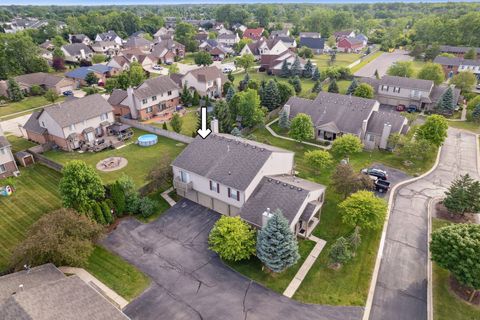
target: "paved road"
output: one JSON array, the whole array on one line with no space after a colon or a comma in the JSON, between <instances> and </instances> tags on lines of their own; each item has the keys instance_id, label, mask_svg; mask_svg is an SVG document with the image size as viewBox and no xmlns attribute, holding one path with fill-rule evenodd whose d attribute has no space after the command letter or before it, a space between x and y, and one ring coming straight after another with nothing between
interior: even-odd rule
<instances>
[{"instance_id":1,"label":"paved road","mask_svg":"<svg viewBox=\"0 0 480 320\"><path fill-rule=\"evenodd\" d=\"M152 280L152 286L126 307L124 312L133 319L193 319L266 320L270 319L307 320L319 319L324 320L347 320L360 319L363 313L363 307L339 307L303 304L285 297L261 286L226 267L213 252L209 251L207 241L208 233L220 215L188 200L182 200L155 221L148 224L142 224L132 219L122 221L118 228L104 240L104 244L146 273Z\"/></svg>"},{"instance_id":2,"label":"paved road","mask_svg":"<svg viewBox=\"0 0 480 320\"><path fill-rule=\"evenodd\" d=\"M449 129L447 138L442 149L438 167L426 177L401 187L396 195L389 221L385 243L370 316L370 320L427 320L427 241L428 237L427 230L428 217L427 208L429 200L433 197L442 196L452 181L459 175L468 173L473 177L478 179L477 163L477 152L476 135L455 129Z\"/></svg>"},{"instance_id":3,"label":"paved road","mask_svg":"<svg viewBox=\"0 0 480 320\"><path fill-rule=\"evenodd\" d=\"M379 76L381 77L386 74L387 70L394 62L401 61L409 61L413 60L413 57L409 56L407 51L400 50L396 50L391 53L384 53L377 58L370 62L362 68L355 73L354 75L358 77L374 77L375 70L378 70Z\"/></svg>"}]
</instances>

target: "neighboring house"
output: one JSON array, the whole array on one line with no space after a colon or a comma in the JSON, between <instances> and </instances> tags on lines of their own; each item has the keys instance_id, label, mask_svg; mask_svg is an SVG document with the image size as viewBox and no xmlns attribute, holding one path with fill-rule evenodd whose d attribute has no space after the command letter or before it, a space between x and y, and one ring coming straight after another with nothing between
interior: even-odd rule
<instances>
[{"instance_id":1,"label":"neighboring house","mask_svg":"<svg viewBox=\"0 0 480 320\"><path fill-rule=\"evenodd\" d=\"M47 50L52 50L56 47L55 46L51 41L47 39L47 40L43 42L43 43L38 46L41 48Z\"/></svg>"},{"instance_id":2,"label":"neighboring house","mask_svg":"<svg viewBox=\"0 0 480 320\"><path fill-rule=\"evenodd\" d=\"M8 177L14 175L18 170L18 168L11 150L11 145L5 136L0 125L0 179ZM0 301L0 307L1 305L1 299ZM1 282L0 287L1 289ZM0 313L1 315L1 310Z\"/></svg>"},{"instance_id":3,"label":"neighboring house","mask_svg":"<svg viewBox=\"0 0 480 320\"><path fill-rule=\"evenodd\" d=\"M243 36L244 39L250 39L254 41L260 40L262 37L264 30L264 28L259 28L251 29L253 28L249 28L244 31Z\"/></svg>"},{"instance_id":4,"label":"neighboring house","mask_svg":"<svg viewBox=\"0 0 480 320\"><path fill-rule=\"evenodd\" d=\"M216 31L218 35L222 35L226 34L230 35L235 34L230 30L227 29L222 25L218 27L217 26Z\"/></svg>"},{"instance_id":5,"label":"neighboring house","mask_svg":"<svg viewBox=\"0 0 480 320\"><path fill-rule=\"evenodd\" d=\"M472 47L458 46L451 46L444 45L440 46L440 52L443 53L447 53L456 55L458 57L463 58L466 52L467 53L471 48ZM477 59L480 59L480 48L474 48L476 51L477 55Z\"/></svg>"},{"instance_id":6,"label":"neighboring house","mask_svg":"<svg viewBox=\"0 0 480 320\"><path fill-rule=\"evenodd\" d=\"M91 47L94 52L98 54L103 54L107 56L113 56L117 55L120 50L120 45L113 41L99 41L92 44Z\"/></svg>"},{"instance_id":7,"label":"neighboring house","mask_svg":"<svg viewBox=\"0 0 480 320\"><path fill-rule=\"evenodd\" d=\"M107 66L112 68L112 69L116 70L116 73L120 73L120 72L129 70L130 66L130 61L124 56L114 56L107 64Z\"/></svg>"},{"instance_id":8,"label":"neighboring house","mask_svg":"<svg viewBox=\"0 0 480 320\"><path fill-rule=\"evenodd\" d=\"M65 73L66 77L73 80L75 88L79 88L82 86L87 86L86 78L89 73L93 73L98 79L98 84L105 84L106 79L114 75L112 68L106 65L102 64L91 65L93 66L80 67L75 69L71 71Z\"/></svg>"},{"instance_id":9,"label":"neighboring house","mask_svg":"<svg viewBox=\"0 0 480 320\"><path fill-rule=\"evenodd\" d=\"M185 46L176 41L170 39L162 40L154 45L151 54L158 62L158 60L162 63L172 63L176 61L185 57Z\"/></svg>"},{"instance_id":10,"label":"neighboring house","mask_svg":"<svg viewBox=\"0 0 480 320\"><path fill-rule=\"evenodd\" d=\"M290 35L290 30L288 29L285 29L281 30L273 30L270 34L269 38L273 39L277 37L289 37Z\"/></svg>"},{"instance_id":11,"label":"neighboring house","mask_svg":"<svg viewBox=\"0 0 480 320\"><path fill-rule=\"evenodd\" d=\"M175 31L173 28L169 28L161 27L153 36L156 40L157 38L164 39L173 39L174 37Z\"/></svg>"},{"instance_id":12,"label":"neighboring house","mask_svg":"<svg viewBox=\"0 0 480 320\"><path fill-rule=\"evenodd\" d=\"M288 50L278 55L261 55L260 67L262 71L264 70L269 74L280 75L284 61L286 61L289 69L294 62L297 56L296 54ZM300 58L300 67L303 71L306 61L304 59ZM311 64L316 65L315 62Z\"/></svg>"},{"instance_id":13,"label":"neighboring house","mask_svg":"<svg viewBox=\"0 0 480 320\"><path fill-rule=\"evenodd\" d=\"M232 28L234 31L238 31L239 29L243 34L248 28L242 24L238 23L234 23L236 24L233 24Z\"/></svg>"},{"instance_id":14,"label":"neighboring house","mask_svg":"<svg viewBox=\"0 0 480 320\"><path fill-rule=\"evenodd\" d=\"M300 40L302 38L321 38L321 34L317 32L300 32L299 35Z\"/></svg>"},{"instance_id":15,"label":"neighboring house","mask_svg":"<svg viewBox=\"0 0 480 320\"><path fill-rule=\"evenodd\" d=\"M368 99L347 95L325 92L320 92L314 100L296 97L291 97L283 107L291 120L300 113L308 114L311 118L314 126L315 139L322 141L332 141L345 134L352 134L358 136L362 141L367 149L379 148L384 149L388 148L388 139L391 134L398 133L404 133L408 130L407 123L407 119L398 113L386 112L379 111L379 102L372 99Z\"/></svg>"},{"instance_id":16,"label":"neighboring house","mask_svg":"<svg viewBox=\"0 0 480 320\"><path fill-rule=\"evenodd\" d=\"M212 57L213 60L216 61L223 61L226 57L234 52L230 47L226 47L222 45L219 45L215 47L208 51Z\"/></svg>"},{"instance_id":17,"label":"neighboring house","mask_svg":"<svg viewBox=\"0 0 480 320\"><path fill-rule=\"evenodd\" d=\"M121 90L117 90L113 92L108 101L113 106L115 115L122 116L130 114L131 118L139 120L146 120L158 115L164 115L168 113L173 113L180 102L179 93L180 95L180 87L168 76L160 76L155 78L149 79L144 82L137 88L129 88L125 91Z\"/></svg>"},{"instance_id":18,"label":"neighboring house","mask_svg":"<svg viewBox=\"0 0 480 320\"><path fill-rule=\"evenodd\" d=\"M355 36L355 40L356 39L360 41L362 41L364 47L367 46L368 41L368 37L363 34L359 34Z\"/></svg>"},{"instance_id":19,"label":"neighboring house","mask_svg":"<svg viewBox=\"0 0 480 320\"><path fill-rule=\"evenodd\" d=\"M149 53L152 50L153 44L152 42L142 37L138 36L130 36L126 41L123 46L125 50L138 49L145 53Z\"/></svg>"},{"instance_id":20,"label":"neighboring house","mask_svg":"<svg viewBox=\"0 0 480 320\"><path fill-rule=\"evenodd\" d=\"M356 36L355 32L352 30L343 30L345 31L340 31L334 32L334 38L335 36L337 43L340 39L345 38L355 38Z\"/></svg>"},{"instance_id":21,"label":"neighboring house","mask_svg":"<svg viewBox=\"0 0 480 320\"><path fill-rule=\"evenodd\" d=\"M53 58L53 52L52 50L42 49L44 48L39 48L38 54L43 58L46 59L50 66L52 64Z\"/></svg>"},{"instance_id":22,"label":"neighboring house","mask_svg":"<svg viewBox=\"0 0 480 320\"><path fill-rule=\"evenodd\" d=\"M382 104L394 106L403 105L407 107L410 106L414 106L419 110L425 110L429 111L434 109L438 101L448 88L448 86L444 85L437 86L430 80L415 79L402 77L384 75L381 79L367 78L360 78L360 81L371 85L375 91L376 99ZM460 99L460 89L453 88L453 103L455 107Z\"/></svg>"},{"instance_id":23,"label":"neighboring house","mask_svg":"<svg viewBox=\"0 0 480 320\"><path fill-rule=\"evenodd\" d=\"M328 46L326 46L325 40L324 38L310 37L301 37L300 39L299 46L300 48L305 47L310 48L313 52L315 54L322 54L329 51Z\"/></svg>"},{"instance_id":24,"label":"neighboring house","mask_svg":"<svg viewBox=\"0 0 480 320\"><path fill-rule=\"evenodd\" d=\"M217 36L217 42L224 46L228 47L232 47L241 40L238 35L239 34L230 34L224 33Z\"/></svg>"},{"instance_id":25,"label":"neighboring house","mask_svg":"<svg viewBox=\"0 0 480 320\"><path fill-rule=\"evenodd\" d=\"M337 44L338 51L347 53L351 53L352 52L356 53L360 52L365 46L367 44L363 41L353 37L343 37L345 38L340 38Z\"/></svg>"},{"instance_id":26,"label":"neighboring house","mask_svg":"<svg viewBox=\"0 0 480 320\"><path fill-rule=\"evenodd\" d=\"M208 32L204 31L201 31L197 33L194 38L195 38L195 39L198 43L202 43L203 41L207 40L209 35Z\"/></svg>"},{"instance_id":27,"label":"neighboring house","mask_svg":"<svg viewBox=\"0 0 480 320\"><path fill-rule=\"evenodd\" d=\"M278 36L272 39L283 42L288 48L294 51L295 51L296 47L297 47L297 43L294 37L286 36Z\"/></svg>"},{"instance_id":28,"label":"neighboring house","mask_svg":"<svg viewBox=\"0 0 480 320\"><path fill-rule=\"evenodd\" d=\"M182 88L185 84L190 90L196 90L200 96L208 96L212 98L221 97L224 83L228 81L227 77L215 66L209 66L200 68L190 71L182 77Z\"/></svg>"},{"instance_id":29,"label":"neighboring house","mask_svg":"<svg viewBox=\"0 0 480 320\"><path fill-rule=\"evenodd\" d=\"M86 282L76 275L67 276L52 264L46 264L6 275L0 277L0 319L7 320L13 320L30 319L34 320L55 319L81 320L86 319L128 320L129 318L108 299L104 295L95 285Z\"/></svg>"},{"instance_id":30,"label":"neighboring house","mask_svg":"<svg viewBox=\"0 0 480 320\"><path fill-rule=\"evenodd\" d=\"M478 80L480 77L480 60L463 59L458 57L453 58L438 56L432 61L441 65L443 69L444 73L447 78L450 78L462 71L468 71L474 73Z\"/></svg>"},{"instance_id":31,"label":"neighboring house","mask_svg":"<svg viewBox=\"0 0 480 320\"><path fill-rule=\"evenodd\" d=\"M6 34L7 33L15 33L28 29L38 29L40 28L48 25L48 21L46 20L40 20L36 18L15 18L8 22L3 23L3 28Z\"/></svg>"},{"instance_id":32,"label":"neighboring house","mask_svg":"<svg viewBox=\"0 0 480 320\"><path fill-rule=\"evenodd\" d=\"M289 223L290 228L297 236L308 237L318 223L321 209L324 201L325 186L298 178L294 174L294 153L286 150L249 140L214 132L205 139L198 137L185 148L172 164L174 186L178 194L188 199L227 216L239 216L248 223L257 228L265 226L273 211L280 209Z\"/></svg>"},{"instance_id":33,"label":"neighboring house","mask_svg":"<svg viewBox=\"0 0 480 320\"><path fill-rule=\"evenodd\" d=\"M110 30L109 32L97 34L95 38L95 41L113 41L120 45L124 44L123 43L123 40L117 35L115 31Z\"/></svg>"},{"instance_id":34,"label":"neighboring house","mask_svg":"<svg viewBox=\"0 0 480 320\"><path fill-rule=\"evenodd\" d=\"M69 34L69 39L70 43L82 43L86 45L90 45L92 42L90 38L84 34L71 34L70 36Z\"/></svg>"},{"instance_id":35,"label":"neighboring house","mask_svg":"<svg viewBox=\"0 0 480 320\"><path fill-rule=\"evenodd\" d=\"M51 74L45 73L39 72L41 73L34 73L22 75L14 78L18 84L23 93L27 95L30 94L32 86L37 86L41 87L45 91L50 89L54 90L58 94L62 94L67 91L70 91L74 89L74 82L71 80L64 77L58 76ZM8 88L7 81L0 81L0 95L4 96L8 96Z\"/></svg>"},{"instance_id":36,"label":"neighboring house","mask_svg":"<svg viewBox=\"0 0 480 320\"><path fill-rule=\"evenodd\" d=\"M108 127L114 122L113 107L99 94L84 96L84 98L74 99L50 106L45 108L41 111L34 111L24 126L28 139L40 144L53 143L62 149L68 151L72 151L80 148L86 143L94 143L97 138L104 137L108 134Z\"/></svg>"},{"instance_id":37,"label":"neighboring house","mask_svg":"<svg viewBox=\"0 0 480 320\"><path fill-rule=\"evenodd\" d=\"M262 40L256 41L245 45L243 49L240 51L240 55L250 54L254 55L255 59L258 60L260 59L262 55L277 55L282 53L288 50L289 46L279 39L266 40Z\"/></svg>"},{"instance_id":38,"label":"neighboring house","mask_svg":"<svg viewBox=\"0 0 480 320\"><path fill-rule=\"evenodd\" d=\"M204 41L199 45L199 50L207 51L208 52L219 45L219 44L216 39L208 39Z\"/></svg>"},{"instance_id":39,"label":"neighboring house","mask_svg":"<svg viewBox=\"0 0 480 320\"><path fill-rule=\"evenodd\" d=\"M79 62L83 60L90 61L93 55L93 52L90 47L86 45L83 43L71 43L73 44L63 45L61 48L62 52L63 52L65 57L65 61L75 63Z\"/></svg>"},{"instance_id":40,"label":"neighboring house","mask_svg":"<svg viewBox=\"0 0 480 320\"><path fill-rule=\"evenodd\" d=\"M136 62L140 64L143 68L144 70L148 71L156 64L158 59L151 53L145 53L139 49L132 49L128 50L124 50L119 52L119 56L123 56L124 57L128 60L130 64Z\"/></svg>"}]
</instances>

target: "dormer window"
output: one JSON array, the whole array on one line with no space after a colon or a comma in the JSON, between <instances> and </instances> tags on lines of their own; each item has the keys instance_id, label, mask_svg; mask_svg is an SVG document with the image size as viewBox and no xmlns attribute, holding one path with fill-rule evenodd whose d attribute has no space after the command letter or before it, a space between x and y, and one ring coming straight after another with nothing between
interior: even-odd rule
<instances>
[{"instance_id":1,"label":"dormer window","mask_svg":"<svg viewBox=\"0 0 480 320\"><path fill-rule=\"evenodd\" d=\"M382 91L387 91L388 93L389 86L385 85L382 85Z\"/></svg>"},{"instance_id":2,"label":"dormer window","mask_svg":"<svg viewBox=\"0 0 480 320\"><path fill-rule=\"evenodd\" d=\"M167 92L168 96L172 95L172 91L169 91Z\"/></svg>"},{"instance_id":3,"label":"dormer window","mask_svg":"<svg viewBox=\"0 0 480 320\"><path fill-rule=\"evenodd\" d=\"M400 93L400 87L393 87L393 92L396 93Z\"/></svg>"}]
</instances>

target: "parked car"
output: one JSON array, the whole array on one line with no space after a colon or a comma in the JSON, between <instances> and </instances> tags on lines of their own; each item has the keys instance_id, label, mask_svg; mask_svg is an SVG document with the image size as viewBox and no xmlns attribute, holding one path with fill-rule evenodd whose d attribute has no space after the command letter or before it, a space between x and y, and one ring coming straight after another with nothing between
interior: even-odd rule
<instances>
[{"instance_id":1,"label":"parked car","mask_svg":"<svg viewBox=\"0 0 480 320\"><path fill-rule=\"evenodd\" d=\"M232 66L225 66L222 68L222 72L225 73L233 72L234 71Z\"/></svg>"},{"instance_id":2,"label":"parked car","mask_svg":"<svg viewBox=\"0 0 480 320\"><path fill-rule=\"evenodd\" d=\"M69 90L65 91L63 93L64 96L73 96L73 91Z\"/></svg>"},{"instance_id":3,"label":"parked car","mask_svg":"<svg viewBox=\"0 0 480 320\"><path fill-rule=\"evenodd\" d=\"M386 171L376 168L366 168L361 170L362 173L371 176L376 177L382 180L386 180L388 179L388 175Z\"/></svg>"},{"instance_id":4,"label":"parked car","mask_svg":"<svg viewBox=\"0 0 480 320\"><path fill-rule=\"evenodd\" d=\"M157 70L158 71L163 70L163 67L162 67L158 65L154 65L152 68L153 70Z\"/></svg>"},{"instance_id":5,"label":"parked car","mask_svg":"<svg viewBox=\"0 0 480 320\"><path fill-rule=\"evenodd\" d=\"M374 182L374 186L375 190L376 191L380 193L387 193L390 188L390 184L392 184L388 181L380 179L376 179Z\"/></svg>"},{"instance_id":6,"label":"parked car","mask_svg":"<svg viewBox=\"0 0 480 320\"><path fill-rule=\"evenodd\" d=\"M409 105L407 109L405 110L409 113L415 112L419 111L417 107L418 106L413 105Z\"/></svg>"},{"instance_id":7,"label":"parked car","mask_svg":"<svg viewBox=\"0 0 480 320\"><path fill-rule=\"evenodd\" d=\"M400 104L396 106L396 111L402 112L405 111L405 105L401 104Z\"/></svg>"},{"instance_id":8,"label":"parked car","mask_svg":"<svg viewBox=\"0 0 480 320\"><path fill-rule=\"evenodd\" d=\"M174 62L168 61L164 63L167 65L172 65L173 63Z\"/></svg>"}]
</instances>

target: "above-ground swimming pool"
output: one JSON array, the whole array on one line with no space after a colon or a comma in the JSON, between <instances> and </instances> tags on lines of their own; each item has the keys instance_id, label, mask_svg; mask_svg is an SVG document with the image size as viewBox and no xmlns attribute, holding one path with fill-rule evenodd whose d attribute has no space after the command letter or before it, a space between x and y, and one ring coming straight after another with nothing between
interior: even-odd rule
<instances>
[{"instance_id":1,"label":"above-ground swimming pool","mask_svg":"<svg viewBox=\"0 0 480 320\"><path fill-rule=\"evenodd\" d=\"M143 146L150 146L155 144L158 142L158 138L157 135L153 134L146 134L139 137L138 138L138 145Z\"/></svg>"}]
</instances>

